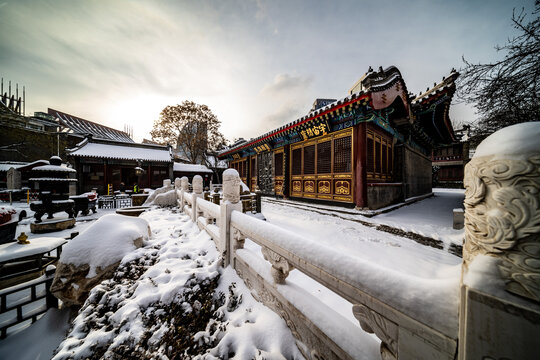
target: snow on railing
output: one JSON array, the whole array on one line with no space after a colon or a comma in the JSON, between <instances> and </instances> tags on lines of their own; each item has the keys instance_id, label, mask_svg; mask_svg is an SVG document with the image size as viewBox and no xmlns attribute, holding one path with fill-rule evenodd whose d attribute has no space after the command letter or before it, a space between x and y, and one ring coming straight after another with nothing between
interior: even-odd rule
<instances>
[{"instance_id":1,"label":"snow on railing","mask_svg":"<svg viewBox=\"0 0 540 360\"><path fill-rule=\"evenodd\" d=\"M239 187L240 179L236 170L228 169L223 176L223 202L219 205L202 199L199 194L185 192L187 178L176 182L181 189L177 190L179 204L198 226L211 236L222 256L224 266L230 265L244 278L250 278L251 289L259 293L263 289L274 294L271 303L263 296L258 296L265 304L289 318L301 313L290 299L275 292L276 286L285 284L289 271L295 268L354 304L352 310L363 329L378 336L382 340L381 350L384 354L396 358L399 352L406 347L402 341L416 339L433 352L441 354L440 358L453 359L456 348L458 283L448 284L433 280L408 278L404 275L352 257L251 216L243 214ZM321 355L326 359L353 359L356 355L336 338L332 339L332 334L327 334L303 314L296 319L297 338L309 348L311 353ZM264 259L253 256L248 259L244 244L246 237L261 246ZM271 280L260 275L265 263L270 265ZM272 306L281 297L280 306ZM333 342L333 346L327 346L329 341Z\"/></svg>"},{"instance_id":2,"label":"snow on railing","mask_svg":"<svg viewBox=\"0 0 540 360\"><path fill-rule=\"evenodd\" d=\"M465 215L466 238L463 256L462 279L440 280L412 277L351 256L256 218L243 214L239 189L240 179L236 170L228 169L223 173L223 201L219 206L200 198L200 193L189 194L184 183L178 192L179 204L200 228L206 230L215 242L222 256L224 266L231 265L257 298L282 316L299 342L301 350L308 359L345 359L364 358L362 346L351 346L361 336L344 323L340 332L332 316L333 310L328 307L324 310L312 305L319 300L312 298L307 302L296 286L286 280L291 270L297 269L353 304L352 310L362 329L377 336L381 341L380 353L383 359L430 359L535 358L540 350L537 339L540 314L540 272L538 266L538 240L540 231L537 195L540 191L540 147L537 140L540 135L540 122L506 129L492 139L488 138L466 168L465 183L466 190ZM244 247L246 238L259 245L265 260ZM307 316L309 307L320 309ZM508 144L502 153L500 144ZM353 341L343 340L352 335Z\"/></svg>"}]
</instances>

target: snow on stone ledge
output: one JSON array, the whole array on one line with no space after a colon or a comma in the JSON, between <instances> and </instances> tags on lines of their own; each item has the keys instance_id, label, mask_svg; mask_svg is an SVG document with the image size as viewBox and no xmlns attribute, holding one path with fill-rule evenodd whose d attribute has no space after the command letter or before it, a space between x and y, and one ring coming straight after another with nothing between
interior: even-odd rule
<instances>
[{"instance_id":1,"label":"snow on stone ledge","mask_svg":"<svg viewBox=\"0 0 540 360\"><path fill-rule=\"evenodd\" d=\"M109 214L100 218L83 232L68 243L64 247L60 258L60 262L77 266L89 263L90 269L86 277L89 278L95 276L97 267L103 268L121 260L127 254L136 249L133 243L136 239L141 237L145 240L149 239L150 231L149 226L146 220L139 218L113 214Z\"/></svg>"},{"instance_id":2,"label":"snow on stone ledge","mask_svg":"<svg viewBox=\"0 0 540 360\"><path fill-rule=\"evenodd\" d=\"M497 131L489 136L484 140L480 144L477 148L473 158L496 155L494 156L499 157L504 155L523 154L533 152L540 152L540 122L528 122L509 126Z\"/></svg>"}]
</instances>

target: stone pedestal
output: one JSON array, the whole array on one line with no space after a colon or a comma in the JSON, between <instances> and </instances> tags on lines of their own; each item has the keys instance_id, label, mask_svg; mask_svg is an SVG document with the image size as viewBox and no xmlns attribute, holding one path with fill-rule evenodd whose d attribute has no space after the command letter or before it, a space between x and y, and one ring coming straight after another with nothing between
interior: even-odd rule
<instances>
[{"instance_id":1,"label":"stone pedestal","mask_svg":"<svg viewBox=\"0 0 540 360\"><path fill-rule=\"evenodd\" d=\"M70 218L66 219L59 219L47 220L39 223L31 222L30 227L32 233L44 233L64 230L66 229L73 228L76 222L75 218Z\"/></svg>"}]
</instances>

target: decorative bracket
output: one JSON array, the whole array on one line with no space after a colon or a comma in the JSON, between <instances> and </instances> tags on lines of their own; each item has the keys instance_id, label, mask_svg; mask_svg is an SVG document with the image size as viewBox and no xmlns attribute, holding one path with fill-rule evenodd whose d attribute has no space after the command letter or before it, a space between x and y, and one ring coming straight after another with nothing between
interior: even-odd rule
<instances>
[{"instance_id":1,"label":"decorative bracket","mask_svg":"<svg viewBox=\"0 0 540 360\"><path fill-rule=\"evenodd\" d=\"M362 304L353 305L353 314L359 321L360 325L364 331L375 334L381 341L380 351L382 360L396 360L398 357L398 350L397 346L398 340L398 325L392 322L373 310Z\"/></svg>"},{"instance_id":2,"label":"decorative bracket","mask_svg":"<svg viewBox=\"0 0 540 360\"><path fill-rule=\"evenodd\" d=\"M264 259L268 261L273 265L271 270L273 279L276 284L284 284L286 278L289 274L294 268L285 258L273 251L263 246L262 252Z\"/></svg>"}]
</instances>

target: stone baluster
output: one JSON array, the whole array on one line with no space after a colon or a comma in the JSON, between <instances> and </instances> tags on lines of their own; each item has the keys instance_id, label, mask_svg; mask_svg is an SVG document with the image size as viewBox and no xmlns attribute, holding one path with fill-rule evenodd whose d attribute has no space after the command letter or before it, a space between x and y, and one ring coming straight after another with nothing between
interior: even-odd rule
<instances>
[{"instance_id":1,"label":"stone baluster","mask_svg":"<svg viewBox=\"0 0 540 360\"><path fill-rule=\"evenodd\" d=\"M177 177L178 178L175 178L174 182L174 186L175 190L180 190L181 188L181 179Z\"/></svg>"},{"instance_id":2,"label":"stone baluster","mask_svg":"<svg viewBox=\"0 0 540 360\"><path fill-rule=\"evenodd\" d=\"M234 169L226 169L223 174L223 200L220 206L220 219L219 223L220 235L220 250L222 253L224 267L230 264L233 255L231 245L231 234L230 221L231 215L234 210L239 211L243 210L240 201L240 178L238 172Z\"/></svg>"},{"instance_id":3,"label":"stone baluster","mask_svg":"<svg viewBox=\"0 0 540 360\"><path fill-rule=\"evenodd\" d=\"M163 187L171 187L171 180L169 179L164 179L163 182Z\"/></svg>"},{"instance_id":4,"label":"stone baluster","mask_svg":"<svg viewBox=\"0 0 540 360\"><path fill-rule=\"evenodd\" d=\"M180 179L180 189L178 202L180 209L181 212L183 212L185 203L184 198L184 193L189 191L189 182L188 178L185 176Z\"/></svg>"},{"instance_id":5,"label":"stone baluster","mask_svg":"<svg viewBox=\"0 0 540 360\"><path fill-rule=\"evenodd\" d=\"M202 198L203 196L203 180L201 176L199 175L195 175L193 179L192 210L192 218L193 222L197 223L197 218L201 215L199 209L198 211L197 202L198 198Z\"/></svg>"},{"instance_id":6,"label":"stone baluster","mask_svg":"<svg viewBox=\"0 0 540 360\"><path fill-rule=\"evenodd\" d=\"M487 138L479 145L474 156L465 169L465 241L463 251L460 314L459 359L536 359L540 351L540 231L540 121L511 126L498 131Z\"/></svg>"}]
</instances>

